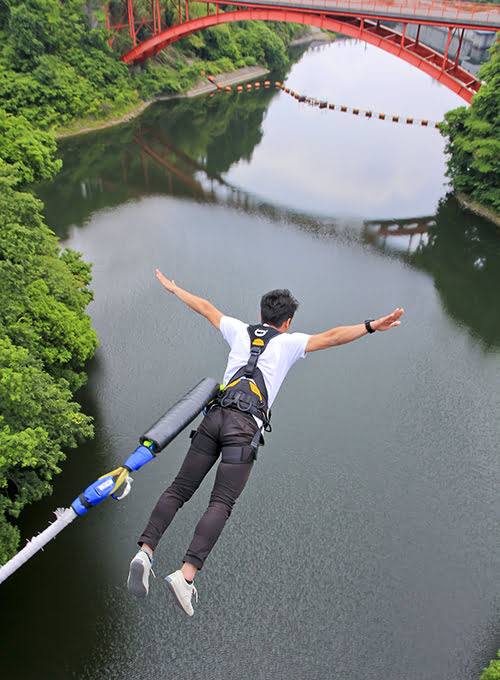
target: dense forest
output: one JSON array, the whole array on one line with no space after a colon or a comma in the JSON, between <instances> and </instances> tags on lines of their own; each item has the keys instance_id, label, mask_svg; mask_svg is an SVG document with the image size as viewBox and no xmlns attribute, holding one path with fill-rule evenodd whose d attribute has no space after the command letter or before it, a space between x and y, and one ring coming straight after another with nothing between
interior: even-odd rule
<instances>
[{"instance_id":1,"label":"dense forest","mask_svg":"<svg viewBox=\"0 0 500 680\"><path fill-rule=\"evenodd\" d=\"M50 482L66 450L92 434L91 419L80 412L80 407L73 399L73 394L85 381L84 365L96 348L97 340L84 309L93 296L88 287L91 268L81 260L79 254L70 250L60 253L56 236L44 225L41 215L41 203L33 195L22 190L23 184L38 178L48 178L60 165L53 158L54 144L45 134L35 130L23 119L17 119L2 112L0 116L0 437L0 562L4 561L16 551L20 534L10 520L16 518L24 506L51 491Z\"/></svg>"},{"instance_id":2,"label":"dense forest","mask_svg":"<svg viewBox=\"0 0 500 680\"><path fill-rule=\"evenodd\" d=\"M91 28L91 19L84 0L0 0L0 34L2 47L0 59L0 100L5 111L14 115L21 114L29 121L44 129L60 129L77 120L90 121L116 117L140 102L160 94L174 94L189 89L200 77L201 70L216 74L222 71L230 71L243 66L258 64L273 69L283 68L287 63L285 46L303 27L282 23L244 22L240 25L222 25L185 38L156 59L145 62L140 70L130 69L118 59L120 55L129 46L130 36L119 36L114 51L109 47L105 28ZM94 9L92 16L102 19L98 26L104 26L103 13ZM204 6L195 4L191 15L204 11Z\"/></svg>"}]
</instances>

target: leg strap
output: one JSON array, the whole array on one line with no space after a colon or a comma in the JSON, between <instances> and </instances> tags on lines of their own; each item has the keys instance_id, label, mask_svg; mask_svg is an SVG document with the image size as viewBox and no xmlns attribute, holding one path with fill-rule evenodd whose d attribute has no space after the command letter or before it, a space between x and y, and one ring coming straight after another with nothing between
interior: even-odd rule
<instances>
[{"instance_id":1,"label":"leg strap","mask_svg":"<svg viewBox=\"0 0 500 680\"><path fill-rule=\"evenodd\" d=\"M257 452L261 439L261 428L258 428L250 444L245 446L226 446L221 449L222 463L237 464L253 462L257 457Z\"/></svg>"},{"instance_id":2,"label":"leg strap","mask_svg":"<svg viewBox=\"0 0 500 680\"><path fill-rule=\"evenodd\" d=\"M191 446L198 452L206 455L213 456L218 456L219 451L217 443L212 439L203 433L198 431L191 431L190 437L192 441Z\"/></svg>"}]
</instances>

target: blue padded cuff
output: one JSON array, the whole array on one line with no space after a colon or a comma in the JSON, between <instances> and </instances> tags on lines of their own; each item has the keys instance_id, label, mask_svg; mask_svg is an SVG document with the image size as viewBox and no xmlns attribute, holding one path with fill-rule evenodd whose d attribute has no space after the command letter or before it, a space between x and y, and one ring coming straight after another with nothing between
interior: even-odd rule
<instances>
[{"instance_id":1,"label":"blue padded cuff","mask_svg":"<svg viewBox=\"0 0 500 680\"><path fill-rule=\"evenodd\" d=\"M84 492L73 501L72 506L76 513L80 515L84 514L88 510L103 501L111 492L115 483L113 477L108 475L100 479L97 480L86 488Z\"/></svg>"},{"instance_id":2,"label":"blue padded cuff","mask_svg":"<svg viewBox=\"0 0 500 680\"><path fill-rule=\"evenodd\" d=\"M151 461L154 457L153 453L146 446L140 445L129 457L126 461L124 465L130 470L136 470L140 468L147 463Z\"/></svg>"}]
</instances>

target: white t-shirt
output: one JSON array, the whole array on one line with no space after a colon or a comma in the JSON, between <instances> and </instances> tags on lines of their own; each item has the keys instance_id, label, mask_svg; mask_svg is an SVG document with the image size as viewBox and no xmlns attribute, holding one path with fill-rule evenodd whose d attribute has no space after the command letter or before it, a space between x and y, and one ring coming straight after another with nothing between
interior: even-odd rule
<instances>
[{"instance_id":1,"label":"white t-shirt","mask_svg":"<svg viewBox=\"0 0 500 680\"><path fill-rule=\"evenodd\" d=\"M257 366L261 370L268 393L268 406L271 406L286 375L295 362L300 358L305 358L306 354L305 349L308 341L311 336L306 333L281 333L270 340L265 350L259 358ZM223 316L220 322L220 331L231 348L222 384L226 385L239 368L247 364L250 353L250 337L247 330L249 325L229 316Z\"/></svg>"}]
</instances>

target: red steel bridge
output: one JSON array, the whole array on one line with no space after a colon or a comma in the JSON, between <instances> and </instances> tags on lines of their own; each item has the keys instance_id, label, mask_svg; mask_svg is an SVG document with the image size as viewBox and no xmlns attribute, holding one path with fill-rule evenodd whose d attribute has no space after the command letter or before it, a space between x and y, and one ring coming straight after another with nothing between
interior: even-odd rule
<instances>
[{"instance_id":1,"label":"red steel bridge","mask_svg":"<svg viewBox=\"0 0 500 680\"><path fill-rule=\"evenodd\" d=\"M106 17L111 45L119 33L128 33L131 47L121 58L126 64L137 64L156 54L173 42L205 28L229 22L249 20L285 21L312 26L349 36L374 45L412 64L443 84L470 103L474 94L480 89L481 82L458 64L465 30L500 31L500 5L442 0L241 0L236 4L227 0L115 0L106 4ZM419 38L421 25L443 26L449 30L444 55L423 44ZM407 30L409 24L419 25L415 37L408 37ZM454 34L458 39L458 48L450 55L450 45ZM393 27L396 22L403 27L400 32Z\"/></svg>"}]
</instances>

